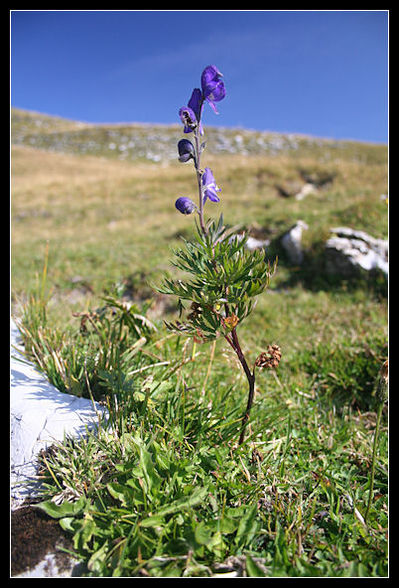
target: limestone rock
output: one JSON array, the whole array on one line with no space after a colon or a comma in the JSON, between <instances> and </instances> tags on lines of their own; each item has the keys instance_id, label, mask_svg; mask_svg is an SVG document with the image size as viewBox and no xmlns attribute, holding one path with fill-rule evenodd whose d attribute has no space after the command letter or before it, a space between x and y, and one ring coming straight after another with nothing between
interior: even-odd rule
<instances>
[{"instance_id":1,"label":"limestone rock","mask_svg":"<svg viewBox=\"0 0 399 588\"><path fill-rule=\"evenodd\" d=\"M317 189L313 183L307 182L309 183L304 184L302 188L295 195L295 199L300 201L310 194L318 192L317 191Z\"/></svg>"},{"instance_id":2,"label":"limestone rock","mask_svg":"<svg viewBox=\"0 0 399 588\"><path fill-rule=\"evenodd\" d=\"M56 441L62 441L65 435L82 436L88 428L95 427L98 422L98 416L103 413L103 408L90 400L63 393L56 389L31 363L26 361L22 353L23 349L19 342L19 332L13 320L11 324L10 396L11 490L11 498L12 508L18 508L25 500L37 495L38 484L36 477L38 463L37 458L41 450L45 449Z\"/></svg>"},{"instance_id":3,"label":"limestone rock","mask_svg":"<svg viewBox=\"0 0 399 588\"><path fill-rule=\"evenodd\" d=\"M345 277L351 277L360 273L376 271L388 276L388 240L377 239L369 235L365 232L346 227L331 228L332 237L328 239L325 245L326 257L326 273L331 274L338 274Z\"/></svg>"},{"instance_id":4,"label":"limestone rock","mask_svg":"<svg viewBox=\"0 0 399 588\"><path fill-rule=\"evenodd\" d=\"M281 244L285 251L289 259L292 264L298 265L302 264L304 256L302 245L302 235L303 231L309 229L308 225L302 220L298 220L281 238Z\"/></svg>"},{"instance_id":5,"label":"limestone rock","mask_svg":"<svg viewBox=\"0 0 399 588\"><path fill-rule=\"evenodd\" d=\"M270 243L270 239L261 240L263 239L257 239L253 237L249 236L245 245L247 249L251 250L260 249L268 247Z\"/></svg>"}]
</instances>

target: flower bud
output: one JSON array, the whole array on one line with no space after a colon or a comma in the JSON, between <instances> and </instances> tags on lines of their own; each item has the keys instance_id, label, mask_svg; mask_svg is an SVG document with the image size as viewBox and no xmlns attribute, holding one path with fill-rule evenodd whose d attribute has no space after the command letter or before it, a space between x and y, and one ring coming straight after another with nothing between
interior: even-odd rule
<instances>
[{"instance_id":1,"label":"flower bud","mask_svg":"<svg viewBox=\"0 0 399 588\"><path fill-rule=\"evenodd\" d=\"M196 205L194 203L190 198L186 197L181 197L176 200L175 205L176 209L183 214L187 214L186 215L190 214L196 209Z\"/></svg>"},{"instance_id":2,"label":"flower bud","mask_svg":"<svg viewBox=\"0 0 399 588\"><path fill-rule=\"evenodd\" d=\"M193 144L189 140L185 139L183 139L178 142L178 146L179 160L181 162L187 162L191 158L195 159L194 153L195 155L195 153Z\"/></svg>"}]
</instances>

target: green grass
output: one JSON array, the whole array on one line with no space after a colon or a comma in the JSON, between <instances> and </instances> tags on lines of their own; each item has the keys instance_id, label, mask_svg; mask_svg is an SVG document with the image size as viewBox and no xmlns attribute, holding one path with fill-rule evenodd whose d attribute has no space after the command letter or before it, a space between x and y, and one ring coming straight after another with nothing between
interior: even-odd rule
<instances>
[{"instance_id":1,"label":"green grass","mask_svg":"<svg viewBox=\"0 0 399 588\"><path fill-rule=\"evenodd\" d=\"M345 383L346 399L328 388L330 363L323 364L325 350L314 359L305 353L297 362L306 364L301 376L287 372L262 374L246 442L237 448L240 421L245 405L245 382L237 373L221 362L211 364L210 348L193 353L191 347L170 338L144 348L149 352L176 359L176 351L180 362L137 373L138 362L129 361L131 376L122 361L103 377L112 428L101 422L98 433L91 433L79 443L71 439L52 449L46 457L43 481L48 487L41 508L59 519L62 527L72 534L75 553L88 563L89 576L209 576L217 571L217 565L233 556L243 558L247 575L276 576L387 576L387 435L385 423L379 438L372 506L367 524L363 521L367 505L372 447L372 430L375 425L373 387L365 376L358 378L355 366L344 357L337 358L333 366ZM375 371L386 351L383 344L368 348L374 360L369 372ZM360 394L367 406L363 413L355 402ZM311 364L319 361L317 378ZM57 507L53 499L64 501Z\"/></svg>"},{"instance_id":2,"label":"green grass","mask_svg":"<svg viewBox=\"0 0 399 588\"><path fill-rule=\"evenodd\" d=\"M322 245L332 226L345 225L387 238L387 204L379 197L387 192L386 146L309 140L283 138L280 152L259 151L260 134L240 130L247 155L208 152L206 159L223 191L217 208L231 225L240 224L271 239L269 258L279 255L278 271L239 333L245 352L252 361L273 342L282 348L279 370L260 372L245 444L236 446L247 395L246 379L226 343L198 345L165 332L163 320L177 319L177 302L153 292L148 283L161 282L163 271L173 271L168 261L181 236L193 236L190 220L175 212L173 204L178 195L193 195L192 169L172 161L148 162L136 151L121 160L105 149L104 134L112 131L115 143L131 128L98 128L19 111L13 123L16 136L12 154L12 310L22 330L27 352L61 391L102 401L110 413L109 427L103 422L80 443L70 438L48 452L43 461L44 507L71 535L75 551L88 565L89 576L207 576L234 568L249 576L386 576L388 572L387 411L384 407L375 454L375 470L370 508L365 521L370 493L374 435L378 405L374 393L380 368L387 356L387 299L384 279L333 280L323 273ZM307 258L303 268L290 265L278 247L278 236L300 218L310 225L303 237ZM301 201L280 197L276 185L290 189L308 177L334 179ZM74 150L63 134L64 150L49 150L61 133L78 133L80 147L95 137L102 149L96 156ZM179 140L179 129L164 127L165 144ZM148 137L148 129L140 128L138 143ZM221 131L212 130L207 139L215 142ZM28 146L32 134L41 148Z\"/></svg>"}]
</instances>

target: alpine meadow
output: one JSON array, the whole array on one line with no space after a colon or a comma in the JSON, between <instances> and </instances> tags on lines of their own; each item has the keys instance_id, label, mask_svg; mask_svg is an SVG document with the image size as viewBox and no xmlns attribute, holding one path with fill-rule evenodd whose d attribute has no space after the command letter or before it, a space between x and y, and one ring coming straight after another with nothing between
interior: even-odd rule
<instances>
[{"instance_id":1,"label":"alpine meadow","mask_svg":"<svg viewBox=\"0 0 399 588\"><path fill-rule=\"evenodd\" d=\"M223 125L224 78L216 66L208 66L198 73L198 89L187 88L188 105L176 104L176 125L90 124L12 108L11 120L11 314L21 333L27 356L61 392L93 399L104 411L96 427L80 440L71 437L51 446L40 460L41 499L37 507L58 521L87 577L388 577L388 426L387 379L388 339L388 278L380 267L342 271L344 260L335 266L326 242L343 227L380 244L388 239L388 157L386 145L244 129L211 126L216 108ZM294 239L293 227L300 227L300 238ZM208 126L200 119L206 107Z\"/></svg>"}]
</instances>

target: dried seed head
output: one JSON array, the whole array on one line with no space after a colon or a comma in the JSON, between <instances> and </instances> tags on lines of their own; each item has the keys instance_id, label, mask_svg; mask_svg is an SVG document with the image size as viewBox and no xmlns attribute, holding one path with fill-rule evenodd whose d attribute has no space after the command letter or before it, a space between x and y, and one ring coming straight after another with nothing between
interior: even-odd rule
<instances>
[{"instance_id":1,"label":"dried seed head","mask_svg":"<svg viewBox=\"0 0 399 588\"><path fill-rule=\"evenodd\" d=\"M273 344L268 346L267 352L262 352L258 357L255 362L255 366L259 368L263 368L272 369L278 367L279 363L281 359L281 351L278 345Z\"/></svg>"}]
</instances>

